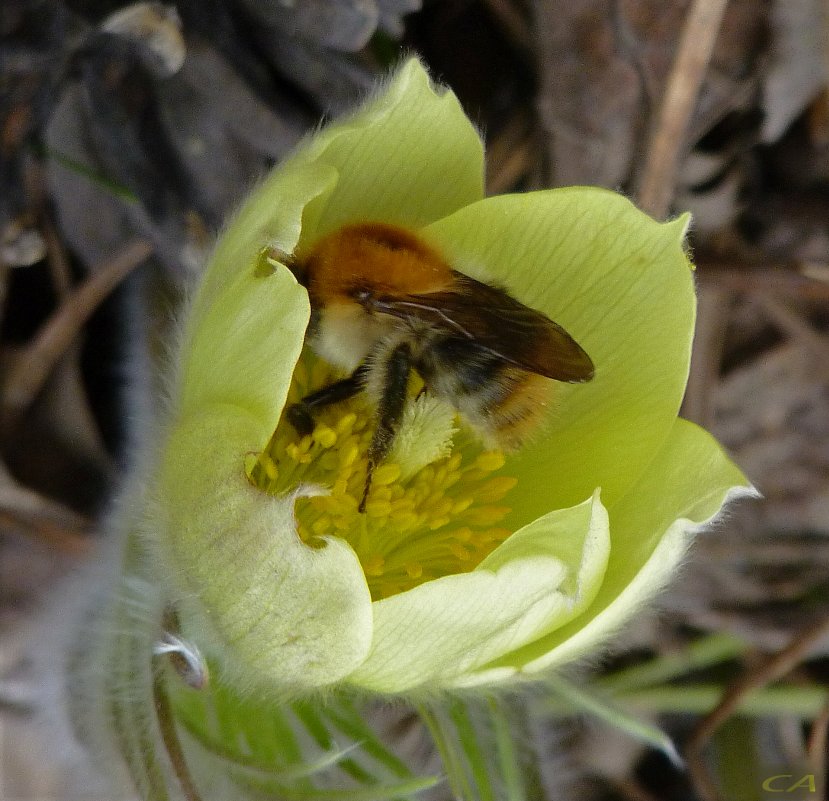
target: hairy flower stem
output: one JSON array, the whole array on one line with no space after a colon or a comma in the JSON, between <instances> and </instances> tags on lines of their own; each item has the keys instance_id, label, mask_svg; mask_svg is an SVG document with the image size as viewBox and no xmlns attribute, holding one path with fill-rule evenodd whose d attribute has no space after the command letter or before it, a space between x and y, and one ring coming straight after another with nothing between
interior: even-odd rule
<instances>
[{"instance_id":1,"label":"hairy flower stem","mask_svg":"<svg viewBox=\"0 0 829 801\"><path fill-rule=\"evenodd\" d=\"M153 666L153 700L162 740L174 773L178 780L187 801L203 801L196 787L186 761L176 728L174 716L164 682L163 671L163 658L157 655L152 658Z\"/></svg>"}]
</instances>

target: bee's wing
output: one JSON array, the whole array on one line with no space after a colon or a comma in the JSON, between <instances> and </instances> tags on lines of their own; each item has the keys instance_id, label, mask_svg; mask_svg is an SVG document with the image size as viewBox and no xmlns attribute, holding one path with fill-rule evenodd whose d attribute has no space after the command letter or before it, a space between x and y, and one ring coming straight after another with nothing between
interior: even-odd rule
<instances>
[{"instance_id":1,"label":"bee's wing","mask_svg":"<svg viewBox=\"0 0 829 801\"><path fill-rule=\"evenodd\" d=\"M466 338L482 349L527 371L560 381L579 382L590 380L594 373L594 366L589 356L563 328L542 314L522 304L500 289L455 272L452 289L419 295L389 296L375 299L375 309L403 320L422 321L451 335Z\"/></svg>"}]
</instances>

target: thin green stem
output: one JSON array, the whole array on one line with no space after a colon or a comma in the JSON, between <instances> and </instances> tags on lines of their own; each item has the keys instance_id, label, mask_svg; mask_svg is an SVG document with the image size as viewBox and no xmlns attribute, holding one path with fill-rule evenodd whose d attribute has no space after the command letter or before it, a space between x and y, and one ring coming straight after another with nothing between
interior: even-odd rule
<instances>
[{"instance_id":1,"label":"thin green stem","mask_svg":"<svg viewBox=\"0 0 829 801\"><path fill-rule=\"evenodd\" d=\"M505 795L505 801L526 801L526 795L519 769L519 759L515 747L513 733L498 700L491 696L486 699L490 718L492 722L494 736L500 768L500 775L504 783Z\"/></svg>"},{"instance_id":2,"label":"thin green stem","mask_svg":"<svg viewBox=\"0 0 829 801\"><path fill-rule=\"evenodd\" d=\"M132 203L136 203L140 201L133 191L97 170L66 154L47 146L43 146L39 149L41 154L51 159L69 171L85 177L117 198Z\"/></svg>"},{"instance_id":3,"label":"thin green stem","mask_svg":"<svg viewBox=\"0 0 829 801\"><path fill-rule=\"evenodd\" d=\"M738 657L746 651L746 643L739 638L726 634L714 634L702 638L681 652L658 656L646 662L607 675L595 681L596 686L613 694L618 694L663 683Z\"/></svg>"},{"instance_id":4,"label":"thin green stem","mask_svg":"<svg viewBox=\"0 0 829 801\"><path fill-rule=\"evenodd\" d=\"M570 705L572 710L593 715L635 738L659 749L676 764L681 764L682 761L671 738L658 727L623 709L600 696L593 693L590 689L586 690L559 676L550 676L546 682L549 689Z\"/></svg>"},{"instance_id":5,"label":"thin green stem","mask_svg":"<svg viewBox=\"0 0 829 801\"><path fill-rule=\"evenodd\" d=\"M724 687L714 684L699 684L687 686L665 686L631 692L617 697L618 702L645 712L703 714L711 711L722 698ZM737 708L738 714L749 717L795 716L805 720L816 719L827 699L827 690L823 687L792 687L780 686L760 690L743 700Z\"/></svg>"},{"instance_id":6,"label":"thin green stem","mask_svg":"<svg viewBox=\"0 0 829 801\"><path fill-rule=\"evenodd\" d=\"M333 725L354 742L359 742L361 750L385 767L392 773L400 778L412 776L412 772L402 760L384 746L375 733L364 721L358 712L348 700L343 700L338 705L326 708L326 715Z\"/></svg>"},{"instance_id":7,"label":"thin green stem","mask_svg":"<svg viewBox=\"0 0 829 801\"><path fill-rule=\"evenodd\" d=\"M175 720L166 690L158 657L154 661L153 681L152 686L153 699L162 740L174 772L178 780L187 801L201 801L201 797L196 787L188 767L186 760L176 728Z\"/></svg>"},{"instance_id":8,"label":"thin green stem","mask_svg":"<svg viewBox=\"0 0 829 801\"><path fill-rule=\"evenodd\" d=\"M447 770L447 778L454 797L458 799L470 799L474 798L466 767L445 735L442 725L435 713L426 704L420 704L415 707L430 733L440 756Z\"/></svg>"},{"instance_id":9,"label":"thin green stem","mask_svg":"<svg viewBox=\"0 0 829 801\"><path fill-rule=\"evenodd\" d=\"M336 750L337 745L328 729L324 716L310 703L299 703L292 706L294 713L310 735L315 741L319 747L326 751ZM374 778L358 763L354 759L344 758L337 763L337 767L347 775L360 783L371 784Z\"/></svg>"},{"instance_id":10,"label":"thin green stem","mask_svg":"<svg viewBox=\"0 0 829 801\"><path fill-rule=\"evenodd\" d=\"M134 539L129 538L124 553L122 577L114 616L111 649L112 658L108 665L107 690L113 724L123 758L138 792L149 801L169 801L166 778L158 760L152 722L148 713L151 703L149 688L149 668L146 657L150 650L147 638L142 637L144 621L136 618L136 609L143 606L147 599L132 597L136 590L135 585L143 582L143 555Z\"/></svg>"},{"instance_id":11,"label":"thin green stem","mask_svg":"<svg viewBox=\"0 0 829 801\"><path fill-rule=\"evenodd\" d=\"M478 797L483 801L495 801L491 781L488 774L485 755L482 751L480 739L470 719L469 706L459 699L451 699L449 707L449 714L455 726L464 754L472 772L473 778L478 788Z\"/></svg>"}]
</instances>

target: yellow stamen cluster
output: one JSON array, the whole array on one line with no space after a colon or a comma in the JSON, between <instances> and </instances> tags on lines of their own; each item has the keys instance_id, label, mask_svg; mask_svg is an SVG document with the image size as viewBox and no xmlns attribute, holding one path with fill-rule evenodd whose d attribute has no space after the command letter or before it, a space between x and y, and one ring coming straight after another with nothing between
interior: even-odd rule
<instances>
[{"instance_id":1,"label":"yellow stamen cluster","mask_svg":"<svg viewBox=\"0 0 829 801\"><path fill-rule=\"evenodd\" d=\"M321 409L315 415L316 426L311 435L301 437L283 418L265 450L251 459L247 473L254 486L277 496L303 485L319 488L322 494L299 498L295 508L300 538L311 546L319 544L321 536L334 535L346 540L355 549L365 573L374 600L393 595L438 577L471 570L512 532L497 525L511 509L499 503L518 481L513 477L494 475L505 463L500 451L485 451L475 440L458 433L451 453L401 480L401 467L390 459L375 469L364 513L357 511L364 489L367 468L366 453L374 428L374 411L362 393L351 400ZM287 403L293 403L336 378L328 365L306 353L296 368Z\"/></svg>"}]
</instances>

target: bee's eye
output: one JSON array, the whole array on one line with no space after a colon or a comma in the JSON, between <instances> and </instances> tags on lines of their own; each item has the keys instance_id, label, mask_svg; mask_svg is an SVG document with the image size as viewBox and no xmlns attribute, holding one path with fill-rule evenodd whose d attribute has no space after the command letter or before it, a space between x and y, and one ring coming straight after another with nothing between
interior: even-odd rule
<instances>
[{"instance_id":1,"label":"bee's eye","mask_svg":"<svg viewBox=\"0 0 829 801\"><path fill-rule=\"evenodd\" d=\"M360 305L367 306L373 298L373 293L367 289L358 287L351 292L352 296Z\"/></svg>"}]
</instances>

